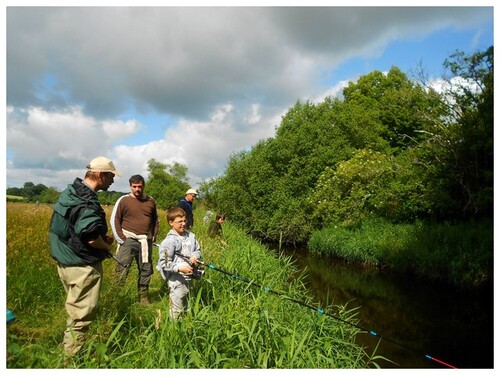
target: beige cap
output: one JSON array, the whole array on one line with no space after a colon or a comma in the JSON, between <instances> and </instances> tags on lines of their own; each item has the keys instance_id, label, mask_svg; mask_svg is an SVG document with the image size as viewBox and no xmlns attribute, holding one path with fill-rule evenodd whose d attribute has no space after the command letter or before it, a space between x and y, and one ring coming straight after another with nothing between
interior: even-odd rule
<instances>
[{"instance_id":1,"label":"beige cap","mask_svg":"<svg viewBox=\"0 0 500 375\"><path fill-rule=\"evenodd\" d=\"M90 171L95 172L110 172L118 176L122 176L122 173L115 168L113 162L109 159L105 157L101 156L95 158L87 165L87 169Z\"/></svg>"},{"instance_id":2,"label":"beige cap","mask_svg":"<svg viewBox=\"0 0 500 375\"><path fill-rule=\"evenodd\" d=\"M194 189L189 189L188 191L187 189L186 195L191 194L197 195L197 191Z\"/></svg>"}]
</instances>

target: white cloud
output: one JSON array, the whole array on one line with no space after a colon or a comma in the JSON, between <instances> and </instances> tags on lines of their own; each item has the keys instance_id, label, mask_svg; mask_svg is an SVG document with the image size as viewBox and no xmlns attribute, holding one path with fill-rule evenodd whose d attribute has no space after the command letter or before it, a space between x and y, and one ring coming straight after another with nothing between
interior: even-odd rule
<instances>
[{"instance_id":1,"label":"white cloud","mask_svg":"<svg viewBox=\"0 0 500 375\"><path fill-rule=\"evenodd\" d=\"M49 111L39 107L31 107L25 110L18 110L8 106L6 135L9 154L14 155L7 166L7 179L13 181L18 185L27 181L43 183L37 179L50 180L47 186L64 186L67 182L67 174L63 183L54 176L62 170L66 174L68 170L83 170L84 166L93 158L98 155L110 155L112 151L112 141L131 134L139 128L136 121L101 121L84 114L79 107L70 107L65 110ZM48 171L52 171L54 177L48 179Z\"/></svg>"},{"instance_id":2,"label":"white cloud","mask_svg":"<svg viewBox=\"0 0 500 375\"><path fill-rule=\"evenodd\" d=\"M40 166L46 168L61 169L76 166L79 161L85 160L87 155L99 150L106 150L109 145L106 135L101 124L91 117L83 114L79 108L71 107L64 111L57 111L51 112L39 107L32 107L25 110L13 111L8 113L7 142L9 150L15 157L15 165L19 168Z\"/></svg>"},{"instance_id":3,"label":"white cloud","mask_svg":"<svg viewBox=\"0 0 500 375\"><path fill-rule=\"evenodd\" d=\"M117 157L116 165L126 176L139 173L147 177L147 161L153 158L160 162L170 164L177 162L188 166L191 184L196 187L204 180L222 174L227 158L233 153L243 150L261 139L273 136L275 120L273 117L262 119L252 126L248 126L254 118L247 118L245 109L240 114L230 103L216 107L210 116L210 120L205 122L184 120L180 120L177 125L170 128L166 131L164 139L152 142L139 146L120 146L115 148L114 152ZM114 188L124 185L115 179ZM256 109L252 105L251 112Z\"/></svg>"},{"instance_id":4,"label":"white cloud","mask_svg":"<svg viewBox=\"0 0 500 375\"><path fill-rule=\"evenodd\" d=\"M320 103L324 101L326 97L331 97L342 98L343 96L343 90L348 86L349 82L350 81L340 81L334 86L329 88L325 91L320 93L315 97L311 100L315 103Z\"/></svg>"},{"instance_id":5,"label":"white cloud","mask_svg":"<svg viewBox=\"0 0 500 375\"><path fill-rule=\"evenodd\" d=\"M104 120L102 124L103 129L109 139L114 140L118 140L134 134L140 130L141 126L138 121L134 120L123 121L113 120Z\"/></svg>"},{"instance_id":6,"label":"white cloud","mask_svg":"<svg viewBox=\"0 0 500 375\"><path fill-rule=\"evenodd\" d=\"M244 115L244 120L249 124L256 124L260 121L261 117L260 112L260 104L252 104L251 107L250 112L249 110L248 114Z\"/></svg>"},{"instance_id":7,"label":"white cloud","mask_svg":"<svg viewBox=\"0 0 500 375\"><path fill-rule=\"evenodd\" d=\"M19 186L28 181L63 188L76 177L83 177L86 163L98 155L104 155L111 158L119 170L123 172L123 177L116 178L111 190L128 191L128 176L139 173L147 177L147 162L151 159L170 164L177 162L188 166L192 186L198 186L201 181L221 174L228 158L231 154L242 150L264 138L273 136L277 119L275 115L265 117L259 112L259 104L253 104L241 109L237 108L230 104L224 104L214 108L207 121L196 121L181 119L167 130L163 139L140 145L130 146L124 145L112 146L113 142L136 132L142 125L135 120L121 121L99 120L83 114L80 108L72 107L65 111L47 111L42 108L34 107L21 111L9 106L7 111L8 119L7 137L8 151L15 156L7 165L7 178L13 186Z\"/></svg>"},{"instance_id":8,"label":"white cloud","mask_svg":"<svg viewBox=\"0 0 500 375\"><path fill-rule=\"evenodd\" d=\"M403 36L418 38L446 27L460 28L491 16L491 8L442 7L181 7L33 7L7 7L7 132L7 182L12 187L28 181L39 182L51 186L65 186L75 173L81 175L83 166L92 158L100 154L111 157L125 174L146 173L149 158L171 163L177 161L187 165L193 182L221 173L230 154L250 147L260 139L272 136L284 113L298 100L320 101L326 96L339 94L346 82L333 82L327 88L322 79L349 58L380 55L389 42ZM166 129L164 138L153 130L148 117L152 113L168 120L154 126ZM127 177L114 185L128 190ZM154 141L134 143L143 134ZM126 138L127 145L119 143Z\"/></svg>"}]
</instances>

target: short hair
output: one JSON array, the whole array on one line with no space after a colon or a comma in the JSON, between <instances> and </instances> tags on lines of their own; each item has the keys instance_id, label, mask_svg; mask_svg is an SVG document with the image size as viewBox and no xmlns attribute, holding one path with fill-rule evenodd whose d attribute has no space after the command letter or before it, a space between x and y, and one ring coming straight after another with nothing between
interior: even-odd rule
<instances>
[{"instance_id":1,"label":"short hair","mask_svg":"<svg viewBox=\"0 0 500 375\"><path fill-rule=\"evenodd\" d=\"M130 186L133 183L137 183L142 182L144 186L145 185L145 181L143 177L140 175L134 175L130 177L129 182Z\"/></svg>"},{"instance_id":2,"label":"short hair","mask_svg":"<svg viewBox=\"0 0 500 375\"><path fill-rule=\"evenodd\" d=\"M223 219L225 219L225 214L221 213L218 213L216 216L216 220L218 220L222 218Z\"/></svg>"},{"instance_id":3,"label":"short hair","mask_svg":"<svg viewBox=\"0 0 500 375\"><path fill-rule=\"evenodd\" d=\"M85 178L93 181L97 181L99 178L100 173L109 173L107 172L99 172L87 170L86 175L85 173Z\"/></svg>"},{"instance_id":4,"label":"short hair","mask_svg":"<svg viewBox=\"0 0 500 375\"><path fill-rule=\"evenodd\" d=\"M186 217L186 213L185 212L182 208L178 207L173 207L167 211L167 218L168 222L174 221L177 217Z\"/></svg>"}]
</instances>

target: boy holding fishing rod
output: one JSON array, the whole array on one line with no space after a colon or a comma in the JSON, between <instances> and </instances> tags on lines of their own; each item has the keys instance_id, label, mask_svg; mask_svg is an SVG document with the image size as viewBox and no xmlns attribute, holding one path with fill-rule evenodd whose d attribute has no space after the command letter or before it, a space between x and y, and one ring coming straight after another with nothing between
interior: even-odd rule
<instances>
[{"instance_id":1,"label":"boy holding fishing rod","mask_svg":"<svg viewBox=\"0 0 500 375\"><path fill-rule=\"evenodd\" d=\"M201 259L201 248L193 233L186 229L186 213L181 207L174 207L167 211L167 219L171 228L166 237L159 246L159 259L157 268L162 276L168 283L170 294L170 317L176 321L181 313L188 310L188 295L192 279L199 277L199 271L197 270L198 260Z\"/></svg>"}]
</instances>

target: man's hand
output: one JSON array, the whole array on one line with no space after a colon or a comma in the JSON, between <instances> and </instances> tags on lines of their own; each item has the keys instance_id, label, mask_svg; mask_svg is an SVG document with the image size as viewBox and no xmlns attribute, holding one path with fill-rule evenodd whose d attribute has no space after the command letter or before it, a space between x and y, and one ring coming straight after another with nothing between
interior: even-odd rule
<instances>
[{"instance_id":1,"label":"man's hand","mask_svg":"<svg viewBox=\"0 0 500 375\"><path fill-rule=\"evenodd\" d=\"M106 235L104 236L104 240L108 245L112 245L114 241L114 238Z\"/></svg>"},{"instance_id":2,"label":"man's hand","mask_svg":"<svg viewBox=\"0 0 500 375\"><path fill-rule=\"evenodd\" d=\"M101 249L109 251L110 250L110 246L113 241L113 238L105 235L103 236L100 235L94 240L87 241L89 245L94 248Z\"/></svg>"}]
</instances>

